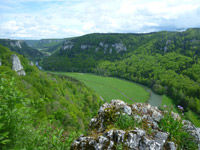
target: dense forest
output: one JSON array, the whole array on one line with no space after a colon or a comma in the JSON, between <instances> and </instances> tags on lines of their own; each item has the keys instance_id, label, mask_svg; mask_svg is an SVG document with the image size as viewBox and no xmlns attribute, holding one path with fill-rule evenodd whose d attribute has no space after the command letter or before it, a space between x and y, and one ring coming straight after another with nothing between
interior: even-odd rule
<instances>
[{"instance_id":1,"label":"dense forest","mask_svg":"<svg viewBox=\"0 0 200 150\"><path fill-rule=\"evenodd\" d=\"M62 48L56 53L51 56L44 59L43 64L44 69L59 71L65 71L90 72L107 76L113 76L134 81L151 87L156 92L160 94L166 94L174 99L176 105L182 104L186 111L190 109L200 115L200 64L199 60L200 56L200 28L195 28L193 29L188 29L183 32L167 32L167 31L144 34L91 34L65 41Z\"/></svg>"},{"instance_id":2,"label":"dense forest","mask_svg":"<svg viewBox=\"0 0 200 150\"><path fill-rule=\"evenodd\" d=\"M34 66L30 65L29 61L22 56L14 52L3 46L0 46L0 59L1 63L0 68L0 115L1 113L0 122L0 149L4 150L11 149L68 149L71 143L76 136L87 131L88 124L91 117L97 114L98 109L102 102L96 94L82 83L69 77L48 74L39 70ZM12 64L11 57L14 53L19 57L27 76L19 76L16 72L12 70Z\"/></svg>"}]
</instances>

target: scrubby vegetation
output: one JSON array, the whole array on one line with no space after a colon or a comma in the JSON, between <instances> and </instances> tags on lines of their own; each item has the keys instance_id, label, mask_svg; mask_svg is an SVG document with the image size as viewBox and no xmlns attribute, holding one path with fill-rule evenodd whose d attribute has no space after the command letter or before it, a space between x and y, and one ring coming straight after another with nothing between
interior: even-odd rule
<instances>
[{"instance_id":1,"label":"scrubby vegetation","mask_svg":"<svg viewBox=\"0 0 200 150\"><path fill-rule=\"evenodd\" d=\"M189 150L198 149L198 146L196 142L195 141L194 137L189 134L189 133L184 130L182 122L182 118L178 119L174 119L172 116L172 110L169 106L167 109L167 111L164 115L164 116L161 120L159 125L162 130L169 133L170 134L169 139L170 140L174 142L178 145L178 149L187 149ZM182 108L181 106L180 108Z\"/></svg>"}]
</instances>

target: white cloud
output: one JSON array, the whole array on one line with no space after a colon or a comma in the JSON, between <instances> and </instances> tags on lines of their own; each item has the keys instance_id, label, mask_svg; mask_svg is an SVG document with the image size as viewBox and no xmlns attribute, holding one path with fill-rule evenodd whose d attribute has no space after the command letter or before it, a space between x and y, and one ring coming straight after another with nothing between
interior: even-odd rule
<instances>
[{"instance_id":1,"label":"white cloud","mask_svg":"<svg viewBox=\"0 0 200 150\"><path fill-rule=\"evenodd\" d=\"M94 32L148 32L186 27L200 27L200 23L199 19L200 15L200 5L199 0L177 0L142 0L138 1L134 0L55 0L9 0L2 2L0 13L0 37L21 38L61 38L81 35Z\"/></svg>"}]
</instances>

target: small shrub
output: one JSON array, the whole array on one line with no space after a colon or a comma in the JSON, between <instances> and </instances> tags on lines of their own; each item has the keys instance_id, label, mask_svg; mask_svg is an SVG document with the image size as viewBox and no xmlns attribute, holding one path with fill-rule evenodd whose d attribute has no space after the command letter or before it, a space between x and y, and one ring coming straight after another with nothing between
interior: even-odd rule
<instances>
[{"instance_id":1,"label":"small shrub","mask_svg":"<svg viewBox=\"0 0 200 150\"><path fill-rule=\"evenodd\" d=\"M164 131L170 133L169 137L169 141L170 140L174 142L178 145L178 149L183 149L194 150L198 148L197 143L195 141L194 137L192 136L187 132L183 129L183 127L182 120L174 120L173 116L172 118L171 110L168 110L168 112L164 114L163 120L162 118L159 125L159 127Z\"/></svg>"},{"instance_id":2,"label":"small shrub","mask_svg":"<svg viewBox=\"0 0 200 150\"><path fill-rule=\"evenodd\" d=\"M121 114L116 120L115 127L117 127L121 129L133 129L136 125L137 124L133 117L132 116L128 116L126 113L125 115Z\"/></svg>"},{"instance_id":3,"label":"small shrub","mask_svg":"<svg viewBox=\"0 0 200 150\"><path fill-rule=\"evenodd\" d=\"M118 144L120 145L116 145L116 150L123 150L123 144Z\"/></svg>"}]
</instances>

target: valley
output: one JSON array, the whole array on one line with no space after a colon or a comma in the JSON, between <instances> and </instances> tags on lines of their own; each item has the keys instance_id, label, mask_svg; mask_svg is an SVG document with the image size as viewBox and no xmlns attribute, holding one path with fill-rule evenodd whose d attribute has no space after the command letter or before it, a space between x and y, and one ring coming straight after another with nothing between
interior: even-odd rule
<instances>
[{"instance_id":1,"label":"valley","mask_svg":"<svg viewBox=\"0 0 200 150\"><path fill-rule=\"evenodd\" d=\"M22 132L27 133L23 136L28 139L25 145L35 147L39 137L44 141L42 149L50 144L53 150L55 148L51 141L54 136L57 145L69 148L73 140L81 134L89 134L88 128L90 119L98 114L99 109L103 103L112 103L112 99L121 99L129 105L135 104L140 105L156 106L162 110L168 109L177 113L184 119L190 120L196 127L200 127L200 50L200 28L195 28L180 32L169 32L165 31L145 34L99 33L90 34L78 37L62 39L18 40L0 39L0 68L1 86L0 96L2 109L0 110L2 114L0 130L3 136L0 145L6 148L13 148L12 145L22 147L23 139ZM8 122L6 121L14 116L16 118L7 126ZM25 120L23 124L16 123L17 119ZM35 139L28 138L30 135L36 135ZM17 110L16 114L10 114L7 112L13 112ZM40 137L39 135L40 131L44 134ZM20 126L26 127L21 131ZM13 66L17 66L18 70L14 69ZM61 136L63 133L66 137Z\"/></svg>"}]
</instances>

